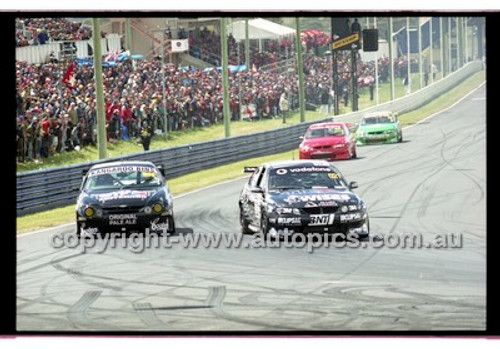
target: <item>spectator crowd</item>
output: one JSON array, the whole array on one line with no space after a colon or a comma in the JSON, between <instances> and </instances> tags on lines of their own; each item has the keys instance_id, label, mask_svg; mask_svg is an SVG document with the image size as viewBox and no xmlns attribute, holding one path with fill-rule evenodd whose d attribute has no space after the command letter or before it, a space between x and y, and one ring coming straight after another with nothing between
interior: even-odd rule
<instances>
[{"instance_id":1,"label":"spectator crowd","mask_svg":"<svg viewBox=\"0 0 500 349\"><path fill-rule=\"evenodd\" d=\"M165 68L165 100L162 91L163 86L161 61L125 60L114 65L103 67L103 76L107 138L110 143L120 140L140 140L146 128L151 136L165 129L164 114L168 131L207 126L221 121L223 117L222 106L222 78L218 71L191 68L184 69L167 64ZM19 162L47 158L56 153L80 149L86 145L96 145L96 133L97 117L93 75L94 71L92 66L67 61L38 64L16 61L17 139L17 154ZM255 68L229 75L229 96L230 116L233 121L245 118L249 120L282 116L286 111L297 109L299 105L297 76L296 72L259 69L255 67L282 59L283 48L276 44L276 50L263 54L253 51L251 63ZM312 105L327 104L331 90L331 58L307 53L304 60L305 84L305 94L307 103ZM373 78L375 62L364 62L358 61L358 82L362 88L364 79ZM207 45L203 48L208 50L218 42L209 31L201 31L200 40ZM389 59L383 57L378 60L380 80L387 79ZM349 91L349 73L340 73L340 91ZM349 64L346 57L339 57L339 69L349 72ZM73 69L73 84L68 84L62 81L71 65ZM293 50L292 43L280 42ZM230 47L234 49L236 41Z\"/></svg>"},{"instance_id":2,"label":"spectator crowd","mask_svg":"<svg viewBox=\"0 0 500 349\"><path fill-rule=\"evenodd\" d=\"M16 26L16 46L18 47L32 45L42 45L50 41L73 40L86 40L91 38L92 32L91 27L83 25L82 23L69 20L66 18L15 18ZM105 33L101 31L101 36L104 37Z\"/></svg>"}]
</instances>

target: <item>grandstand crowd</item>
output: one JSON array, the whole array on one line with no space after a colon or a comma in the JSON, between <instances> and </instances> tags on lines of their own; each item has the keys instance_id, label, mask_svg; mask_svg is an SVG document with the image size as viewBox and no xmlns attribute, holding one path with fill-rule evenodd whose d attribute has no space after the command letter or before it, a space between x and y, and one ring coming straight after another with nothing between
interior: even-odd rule
<instances>
[{"instance_id":1,"label":"grandstand crowd","mask_svg":"<svg viewBox=\"0 0 500 349\"><path fill-rule=\"evenodd\" d=\"M66 18L15 18L16 26L16 46L21 47L31 45L42 45L51 41L74 40L86 40L91 38L92 31L91 27L83 25L82 23L70 20ZM105 37L105 32L101 30L101 37Z\"/></svg>"},{"instance_id":2,"label":"grandstand crowd","mask_svg":"<svg viewBox=\"0 0 500 349\"><path fill-rule=\"evenodd\" d=\"M144 126L148 124L151 136L164 130L163 114L166 113L168 131L207 126L222 121L222 81L220 73L216 69L208 70L176 67L167 63L165 70L165 101L162 95L162 68L159 60L126 60L111 66L103 67L103 76L107 135L108 141L138 139ZM16 61L17 139L18 162L47 158L55 153L69 151L96 144L97 116L92 66L66 61L38 64ZM282 42L268 49L267 53L252 51L251 60L252 69L229 75L230 115L232 120L246 119L250 120L279 117L287 110L299 108L297 73L272 69L272 65L283 58L283 53L293 55L293 43ZM329 56L316 56L313 51L305 54L304 62L306 102L311 105L331 104L331 62ZM54 37L61 35L85 38L89 33L69 22L40 19L36 21L25 19L25 26L40 26ZM208 31L202 31L197 43L190 37L192 47L217 55L218 36ZM375 62L358 62L358 84L362 87L368 85L373 81ZM388 80L389 62L385 56L378 60L380 81ZM349 93L349 73L339 75L339 91L344 94ZM406 60L400 59L394 62L397 73L405 74ZM63 77L72 65L74 79L71 84L63 82ZM233 62L237 63L236 42L232 41L230 52ZM348 72L349 66L347 59L339 59L339 69ZM259 69L263 66L271 66L271 69Z\"/></svg>"}]
</instances>

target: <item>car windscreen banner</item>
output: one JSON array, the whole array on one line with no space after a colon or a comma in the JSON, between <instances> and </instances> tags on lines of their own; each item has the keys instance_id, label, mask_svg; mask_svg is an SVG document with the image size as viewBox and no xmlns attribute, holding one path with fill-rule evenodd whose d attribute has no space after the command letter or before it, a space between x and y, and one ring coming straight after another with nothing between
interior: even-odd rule
<instances>
[{"instance_id":1,"label":"car windscreen banner","mask_svg":"<svg viewBox=\"0 0 500 349\"><path fill-rule=\"evenodd\" d=\"M88 175L90 177L96 176L104 174L117 173L122 173L141 172L147 174L154 174L155 172L154 167L148 166L127 165L125 166L117 166L102 168L95 169L90 171Z\"/></svg>"}]
</instances>

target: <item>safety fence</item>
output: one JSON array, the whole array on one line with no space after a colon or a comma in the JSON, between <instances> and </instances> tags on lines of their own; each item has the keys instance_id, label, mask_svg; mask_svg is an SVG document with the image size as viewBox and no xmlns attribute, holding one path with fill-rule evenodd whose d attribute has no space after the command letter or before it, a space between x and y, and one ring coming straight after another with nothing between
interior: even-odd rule
<instances>
[{"instance_id":1,"label":"safety fence","mask_svg":"<svg viewBox=\"0 0 500 349\"><path fill-rule=\"evenodd\" d=\"M18 216L64 206L75 202L82 179L82 174L92 166L104 162L133 160L150 161L165 168L166 179L171 179L188 173L254 157L268 155L286 151L296 149L300 142L299 136L303 135L308 126L318 121L297 124L267 131L196 143L189 144L127 155L79 164L41 170L17 173L17 197L16 207ZM443 94L458 84L464 79L483 68L482 62L472 62L446 77L407 96L360 111L335 116L334 119L349 122L358 122L364 113L383 110L390 110L402 113L418 108ZM330 117L322 121L333 119Z\"/></svg>"}]
</instances>

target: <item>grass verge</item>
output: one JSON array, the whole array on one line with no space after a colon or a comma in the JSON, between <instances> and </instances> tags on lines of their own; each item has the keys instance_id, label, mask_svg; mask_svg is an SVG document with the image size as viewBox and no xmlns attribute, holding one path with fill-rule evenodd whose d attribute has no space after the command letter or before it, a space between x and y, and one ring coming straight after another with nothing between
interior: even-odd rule
<instances>
[{"instance_id":1,"label":"grass verge","mask_svg":"<svg viewBox=\"0 0 500 349\"><path fill-rule=\"evenodd\" d=\"M153 137L149 149L158 149L216 139L224 138L224 125L220 123L214 125L170 132L166 141L161 135ZM17 163L17 171L21 172L35 170L98 160L98 147L87 146L78 151L53 154L50 158L43 159L38 162ZM300 113L296 110L286 118L286 124L280 117L273 119L265 119L253 122L243 121L232 121L230 125L231 135L239 135L246 134L289 126L300 122ZM142 146L134 141L121 141L114 143L107 143L108 158L129 154L143 152ZM358 109L364 109L376 104L375 98L370 100L369 88L360 88L359 93ZM332 115L333 112L328 115L326 105L313 111L305 111L305 120L310 121L320 120ZM379 102L383 103L390 99L390 88L389 83L381 83L379 87ZM395 87L396 98L404 96L404 88L400 79L396 79ZM345 106L340 102L340 114L351 112L351 104Z\"/></svg>"},{"instance_id":2,"label":"grass verge","mask_svg":"<svg viewBox=\"0 0 500 349\"><path fill-rule=\"evenodd\" d=\"M174 196L217 183L242 176L242 170L243 166L248 166L257 165L263 162L275 160L298 158L298 152L296 150L267 156L252 158L221 166L195 172L176 178L169 180L169 184ZM482 83L485 78L484 72L478 72L467 79L462 83L436 99L422 107L416 110L400 115L400 119L403 126L412 124L438 111L450 106ZM69 205L64 207L19 217L16 220L17 230L17 234L23 233L37 229L41 229L72 222L74 219L74 205Z\"/></svg>"}]
</instances>

